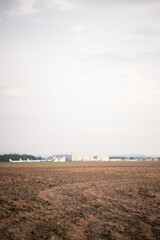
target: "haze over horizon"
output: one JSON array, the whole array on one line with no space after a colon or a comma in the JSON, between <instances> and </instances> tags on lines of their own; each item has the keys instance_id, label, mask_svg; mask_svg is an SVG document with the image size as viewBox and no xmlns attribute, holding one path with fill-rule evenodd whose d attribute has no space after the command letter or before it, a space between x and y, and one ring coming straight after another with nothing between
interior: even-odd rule
<instances>
[{"instance_id":1,"label":"haze over horizon","mask_svg":"<svg viewBox=\"0 0 160 240\"><path fill-rule=\"evenodd\" d=\"M113 1L109 0L26 0L6 0L0 2L0 66L0 152L50 154L65 152L89 152L93 154L105 154L109 155L131 153L160 155L160 15L160 0L117 0Z\"/></svg>"}]
</instances>

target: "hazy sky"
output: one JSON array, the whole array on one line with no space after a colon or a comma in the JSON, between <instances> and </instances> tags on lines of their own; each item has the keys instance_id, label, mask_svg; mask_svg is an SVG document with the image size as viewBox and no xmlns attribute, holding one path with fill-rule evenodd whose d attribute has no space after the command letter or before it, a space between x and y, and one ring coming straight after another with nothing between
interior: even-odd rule
<instances>
[{"instance_id":1,"label":"hazy sky","mask_svg":"<svg viewBox=\"0 0 160 240\"><path fill-rule=\"evenodd\" d=\"M0 0L0 153L8 152L46 154L69 152L89 152L95 154L112 154L133 153L160 154L160 0L154 0L17 0Z\"/></svg>"}]
</instances>

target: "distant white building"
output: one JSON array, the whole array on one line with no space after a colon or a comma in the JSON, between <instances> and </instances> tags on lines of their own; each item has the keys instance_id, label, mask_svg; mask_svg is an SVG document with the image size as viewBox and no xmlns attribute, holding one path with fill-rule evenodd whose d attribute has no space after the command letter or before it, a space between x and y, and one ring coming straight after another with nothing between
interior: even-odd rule
<instances>
[{"instance_id":1,"label":"distant white building","mask_svg":"<svg viewBox=\"0 0 160 240\"><path fill-rule=\"evenodd\" d=\"M109 156L102 155L94 156L92 154L86 153L72 153L74 154L69 154L65 155L66 159L66 161L109 161Z\"/></svg>"},{"instance_id":2,"label":"distant white building","mask_svg":"<svg viewBox=\"0 0 160 240\"><path fill-rule=\"evenodd\" d=\"M113 158L108 161L122 161L122 159L120 158L114 158L113 160Z\"/></svg>"},{"instance_id":3,"label":"distant white building","mask_svg":"<svg viewBox=\"0 0 160 240\"><path fill-rule=\"evenodd\" d=\"M85 161L109 161L109 156L104 155L100 155L94 156L92 154L86 153L72 153L70 154L61 154L53 155L52 158L41 160L36 160L28 159L28 158L25 160L20 159L18 160L13 160L9 159L9 162L15 162L13 163L19 162L17 163L30 162L44 162L42 161L51 162L65 162L78 161L76 162Z\"/></svg>"},{"instance_id":4,"label":"distant white building","mask_svg":"<svg viewBox=\"0 0 160 240\"><path fill-rule=\"evenodd\" d=\"M65 157L66 157L66 161L92 161L93 159L93 155L92 154L82 153L75 153L71 154L67 154Z\"/></svg>"},{"instance_id":5,"label":"distant white building","mask_svg":"<svg viewBox=\"0 0 160 240\"><path fill-rule=\"evenodd\" d=\"M103 155L98 155L94 157L97 161L109 161L109 156Z\"/></svg>"},{"instance_id":6,"label":"distant white building","mask_svg":"<svg viewBox=\"0 0 160 240\"><path fill-rule=\"evenodd\" d=\"M66 158L65 160L65 156L61 157L53 157L53 162L65 162Z\"/></svg>"}]
</instances>

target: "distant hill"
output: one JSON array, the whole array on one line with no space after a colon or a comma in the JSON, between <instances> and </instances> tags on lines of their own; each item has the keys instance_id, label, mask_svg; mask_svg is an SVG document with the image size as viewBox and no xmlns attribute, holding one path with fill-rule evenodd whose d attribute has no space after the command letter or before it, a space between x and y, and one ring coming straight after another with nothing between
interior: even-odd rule
<instances>
[{"instance_id":1,"label":"distant hill","mask_svg":"<svg viewBox=\"0 0 160 240\"><path fill-rule=\"evenodd\" d=\"M139 159L148 158L152 158L159 157L159 155L153 155L149 154L151 155L147 154L149 155L145 154L131 153L133 154L126 154L116 155L113 157L118 158L128 158Z\"/></svg>"},{"instance_id":2,"label":"distant hill","mask_svg":"<svg viewBox=\"0 0 160 240\"><path fill-rule=\"evenodd\" d=\"M149 157L145 154L141 154L133 153L131 154L125 154L121 156L128 158L130 157L135 158L144 158Z\"/></svg>"},{"instance_id":3,"label":"distant hill","mask_svg":"<svg viewBox=\"0 0 160 240\"><path fill-rule=\"evenodd\" d=\"M159 157L159 155L145 154L129 154L125 156L127 156L137 158L141 158L154 157Z\"/></svg>"}]
</instances>

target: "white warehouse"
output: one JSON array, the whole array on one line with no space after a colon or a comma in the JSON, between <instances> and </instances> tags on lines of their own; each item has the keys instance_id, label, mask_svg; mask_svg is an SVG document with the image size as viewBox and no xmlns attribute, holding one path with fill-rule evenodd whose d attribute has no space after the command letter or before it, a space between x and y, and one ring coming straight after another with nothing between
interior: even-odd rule
<instances>
[{"instance_id":1,"label":"white warehouse","mask_svg":"<svg viewBox=\"0 0 160 240\"><path fill-rule=\"evenodd\" d=\"M96 155L98 156L94 156L94 160L99 161L109 161L109 156L103 155Z\"/></svg>"},{"instance_id":2,"label":"white warehouse","mask_svg":"<svg viewBox=\"0 0 160 240\"><path fill-rule=\"evenodd\" d=\"M93 159L93 155L92 154L82 153L72 153L74 154L69 154L65 155L66 159L66 161L92 161Z\"/></svg>"},{"instance_id":3,"label":"white warehouse","mask_svg":"<svg viewBox=\"0 0 160 240\"><path fill-rule=\"evenodd\" d=\"M103 155L99 155L95 156L91 154L87 153L69 153L71 154L66 154L54 155L53 157L53 161L56 162L65 161L69 162L74 161L109 161L109 156Z\"/></svg>"}]
</instances>

